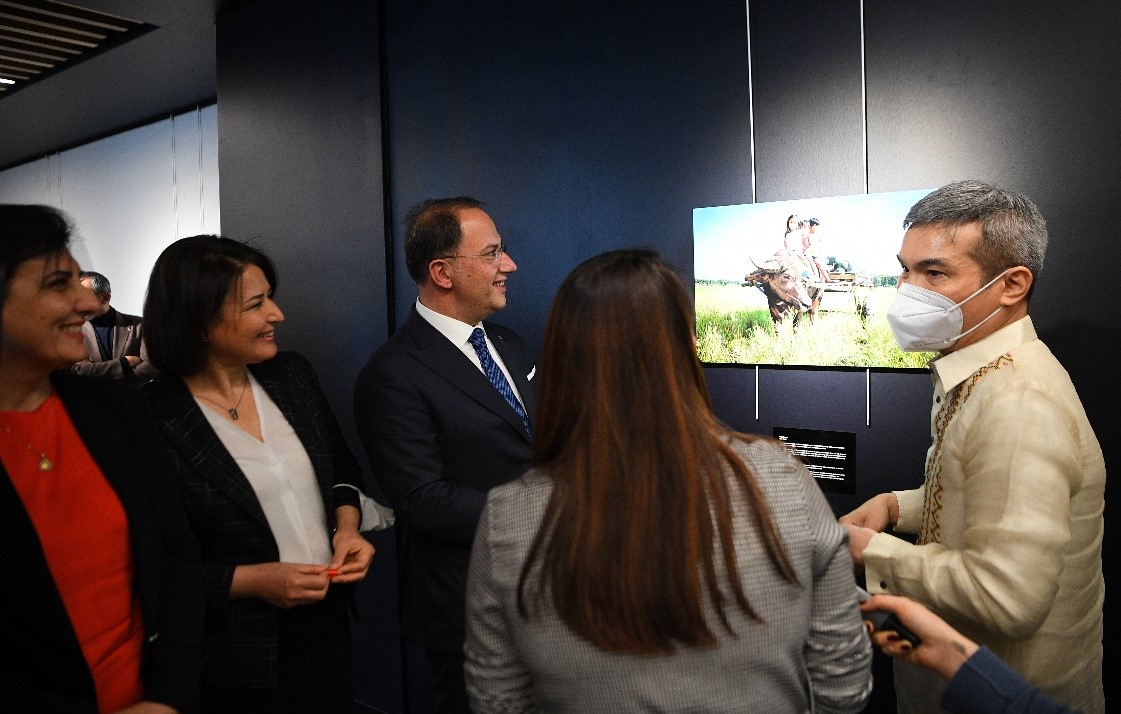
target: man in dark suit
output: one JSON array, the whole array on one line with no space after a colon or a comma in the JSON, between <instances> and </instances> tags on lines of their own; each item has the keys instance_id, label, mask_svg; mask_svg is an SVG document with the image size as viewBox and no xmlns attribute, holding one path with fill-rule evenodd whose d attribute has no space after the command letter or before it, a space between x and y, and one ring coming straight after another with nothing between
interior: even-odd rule
<instances>
[{"instance_id":1,"label":"man in dark suit","mask_svg":"<svg viewBox=\"0 0 1121 714\"><path fill-rule=\"evenodd\" d=\"M419 299L404 325L370 359L359 374L355 389L355 421L375 475L405 528L402 594L406 631L421 641L434 676L438 712L469 712L463 684L464 605L466 577L474 532L489 489L519 476L531 465L531 419L536 405L535 366L524 344L512 330L483 320L506 305L506 279L518 267L507 254L494 224L477 200L463 197L428 201L413 209L406 219L405 255L408 268L419 289Z\"/></svg>"},{"instance_id":2,"label":"man in dark suit","mask_svg":"<svg viewBox=\"0 0 1121 714\"><path fill-rule=\"evenodd\" d=\"M138 378L146 381L155 376L156 370L148 363L142 342L141 317L122 313L111 307L111 284L103 274L85 270L81 274L81 283L92 290L97 298L99 306L97 314L91 316L82 327L83 340L88 358L72 366L72 371L80 374L118 379Z\"/></svg>"}]
</instances>

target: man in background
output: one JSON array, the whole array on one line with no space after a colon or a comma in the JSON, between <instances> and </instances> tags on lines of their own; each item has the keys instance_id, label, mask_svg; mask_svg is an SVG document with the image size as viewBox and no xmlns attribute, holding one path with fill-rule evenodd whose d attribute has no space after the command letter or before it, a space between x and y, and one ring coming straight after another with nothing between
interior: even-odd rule
<instances>
[{"instance_id":1,"label":"man in background","mask_svg":"<svg viewBox=\"0 0 1121 714\"><path fill-rule=\"evenodd\" d=\"M1105 475L1103 454L1068 374L1037 336L1028 309L1029 299L1042 267L1047 241L1046 221L1028 198L972 180L942 186L915 204L905 218L898 293L886 317L902 350L940 352L933 362L932 445L927 454L924 485L919 489L880 494L840 519L848 527L853 561L864 566L868 591L908 596L927 606L970 639L985 645L1051 698L1087 713L1104 711L1102 668L1104 583L1101 560ZM937 712L944 684L931 672L898 660L894 670L900 712ZM919 535L913 544L883 532L889 527Z\"/></svg>"},{"instance_id":2,"label":"man in background","mask_svg":"<svg viewBox=\"0 0 1121 714\"><path fill-rule=\"evenodd\" d=\"M820 222L815 216L805 220L806 230L802 238L802 252L808 262L812 263L817 277L816 282L831 282L828 267L819 255L820 245L820 239L816 234Z\"/></svg>"},{"instance_id":3,"label":"man in background","mask_svg":"<svg viewBox=\"0 0 1121 714\"><path fill-rule=\"evenodd\" d=\"M92 271L82 271L81 283L93 291L98 301L98 312L87 320L82 327L83 340L88 358L72 366L73 371L80 374L119 379L151 379L157 372L147 361L142 339L141 317L122 313L110 306L111 286L109 280L102 274Z\"/></svg>"},{"instance_id":4,"label":"man in background","mask_svg":"<svg viewBox=\"0 0 1121 714\"><path fill-rule=\"evenodd\" d=\"M463 677L466 579L474 533L490 488L518 477L531 466L531 424L536 404L535 365L527 349L514 331L485 319L506 306L507 277L517 270L491 218L476 199L462 197L426 201L409 212L405 224L405 254L408 271L418 286L419 296L405 323L369 360L360 372L355 388L355 419L374 474L398 516L398 537L404 539L401 595L405 630L421 642L434 677L438 712L469 712Z\"/></svg>"}]
</instances>

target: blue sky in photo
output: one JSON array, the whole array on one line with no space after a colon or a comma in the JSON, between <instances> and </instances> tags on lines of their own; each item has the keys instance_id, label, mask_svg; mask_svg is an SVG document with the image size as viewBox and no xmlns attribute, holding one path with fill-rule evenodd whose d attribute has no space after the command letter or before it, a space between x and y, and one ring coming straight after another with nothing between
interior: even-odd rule
<instances>
[{"instance_id":1,"label":"blue sky in photo","mask_svg":"<svg viewBox=\"0 0 1121 714\"><path fill-rule=\"evenodd\" d=\"M820 257L837 256L848 260L856 271L872 275L896 275L900 271L896 257L903 235L902 222L911 206L933 189L784 201L693 209L694 249L694 278L700 280L740 280L754 269L752 258L759 264L782 247L787 217L795 213L803 220L813 217L821 221L816 233Z\"/></svg>"}]
</instances>

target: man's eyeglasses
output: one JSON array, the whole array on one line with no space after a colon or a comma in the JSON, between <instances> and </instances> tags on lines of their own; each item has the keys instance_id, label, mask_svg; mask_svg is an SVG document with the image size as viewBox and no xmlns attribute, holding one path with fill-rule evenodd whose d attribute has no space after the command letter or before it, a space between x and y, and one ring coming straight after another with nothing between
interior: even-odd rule
<instances>
[{"instance_id":1,"label":"man's eyeglasses","mask_svg":"<svg viewBox=\"0 0 1121 714\"><path fill-rule=\"evenodd\" d=\"M506 254L507 250L506 244L501 244L496 247L482 254L467 254L440 256L436 259L472 258L487 260L493 264L497 264L500 260L502 255Z\"/></svg>"}]
</instances>

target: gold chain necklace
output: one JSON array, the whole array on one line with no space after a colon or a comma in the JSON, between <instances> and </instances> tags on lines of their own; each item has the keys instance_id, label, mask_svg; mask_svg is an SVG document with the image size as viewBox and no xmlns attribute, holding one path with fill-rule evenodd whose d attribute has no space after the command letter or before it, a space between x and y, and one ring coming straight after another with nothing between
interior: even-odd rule
<instances>
[{"instance_id":1,"label":"gold chain necklace","mask_svg":"<svg viewBox=\"0 0 1121 714\"><path fill-rule=\"evenodd\" d=\"M38 450L29 442L23 441L23 437L19 437L6 425L2 428L10 437L30 452L39 456L39 461L38 468L40 472L48 472L54 469L54 462L47 455L44 450ZM50 426L53 413L54 402L52 400L48 405L48 409L46 417L46 423Z\"/></svg>"},{"instance_id":2,"label":"gold chain necklace","mask_svg":"<svg viewBox=\"0 0 1121 714\"><path fill-rule=\"evenodd\" d=\"M243 399L249 384L249 377L246 375L245 383L237 400L233 407L226 407L221 403L211 398L201 394L194 395L200 398L208 401L227 411L231 419L235 421L240 419L240 415L238 409Z\"/></svg>"}]
</instances>

